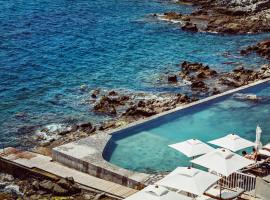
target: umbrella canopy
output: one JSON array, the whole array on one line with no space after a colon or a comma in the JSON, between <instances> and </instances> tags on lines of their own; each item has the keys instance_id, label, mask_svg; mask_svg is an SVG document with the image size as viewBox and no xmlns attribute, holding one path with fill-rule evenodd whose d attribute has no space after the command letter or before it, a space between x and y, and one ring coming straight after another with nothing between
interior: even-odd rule
<instances>
[{"instance_id":1,"label":"umbrella canopy","mask_svg":"<svg viewBox=\"0 0 270 200\"><path fill-rule=\"evenodd\" d=\"M260 140L261 138L262 129L259 127L261 126L257 126L256 129L256 142L255 140L256 147L257 149L261 149L262 145Z\"/></svg>"},{"instance_id":2,"label":"umbrella canopy","mask_svg":"<svg viewBox=\"0 0 270 200\"><path fill-rule=\"evenodd\" d=\"M220 178L220 177L204 171L195 168L187 167L178 167L173 171L165 177L156 183L157 184L162 186L171 188L191 193L197 195L201 195L211 186L217 182Z\"/></svg>"},{"instance_id":3,"label":"umbrella canopy","mask_svg":"<svg viewBox=\"0 0 270 200\"><path fill-rule=\"evenodd\" d=\"M226 136L215 140L209 141L209 143L225 148L235 152L242 149L253 146L256 144L239 136L235 134L229 134Z\"/></svg>"},{"instance_id":4,"label":"umbrella canopy","mask_svg":"<svg viewBox=\"0 0 270 200\"><path fill-rule=\"evenodd\" d=\"M180 152L184 154L188 157L193 157L207 153L215 149L199 140L195 139L189 139L191 140L186 140L186 141L170 145L168 146L175 149Z\"/></svg>"},{"instance_id":5,"label":"umbrella canopy","mask_svg":"<svg viewBox=\"0 0 270 200\"><path fill-rule=\"evenodd\" d=\"M226 149L216 149L216 150L206 154L202 156L191 161L193 163L200 165L216 172L224 176L228 176L236 171L254 163L256 162L243 157Z\"/></svg>"},{"instance_id":6,"label":"umbrella canopy","mask_svg":"<svg viewBox=\"0 0 270 200\"><path fill-rule=\"evenodd\" d=\"M149 185L149 186L125 199L126 200L192 200L192 198L179 194L175 192L170 191L165 188L161 186L159 186Z\"/></svg>"}]
</instances>

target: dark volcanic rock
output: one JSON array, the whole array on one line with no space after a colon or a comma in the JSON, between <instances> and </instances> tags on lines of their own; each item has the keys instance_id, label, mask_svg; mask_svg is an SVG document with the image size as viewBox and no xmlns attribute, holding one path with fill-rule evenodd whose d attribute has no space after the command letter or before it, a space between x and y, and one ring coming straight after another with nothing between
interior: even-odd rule
<instances>
[{"instance_id":1,"label":"dark volcanic rock","mask_svg":"<svg viewBox=\"0 0 270 200\"><path fill-rule=\"evenodd\" d=\"M192 90L207 91L209 89L207 85L202 81L196 81L191 84L191 88Z\"/></svg>"},{"instance_id":2,"label":"dark volcanic rock","mask_svg":"<svg viewBox=\"0 0 270 200\"><path fill-rule=\"evenodd\" d=\"M194 24L190 22L186 22L185 25L182 26L182 30L196 32L198 31L198 29L196 25L197 24Z\"/></svg>"},{"instance_id":3,"label":"dark volcanic rock","mask_svg":"<svg viewBox=\"0 0 270 200\"><path fill-rule=\"evenodd\" d=\"M103 96L105 97L102 97L100 101L94 106L94 111L97 112L113 115L117 114L115 106L115 104L112 99L108 98L110 97Z\"/></svg>"},{"instance_id":4,"label":"dark volcanic rock","mask_svg":"<svg viewBox=\"0 0 270 200\"><path fill-rule=\"evenodd\" d=\"M177 81L177 76L175 75L170 75L172 76L168 76L168 82L171 83L176 83Z\"/></svg>"},{"instance_id":5,"label":"dark volcanic rock","mask_svg":"<svg viewBox=\"0 0 270 200\"><path fill-rule=\"evenodd\" d=\"M270 39L266 40L255 45L247 47L246 49L242 50L241 49L241 54L244 55L246 55L254 52L255 53L256 53L261 56L267 58L265 59L270 59Z\"/></svg>"},{"instance_id":6,"label":"dark volcanic rock","mask_svg":"<svg viewBox=\"0 0 270 200\"><path fill-rule=\"evenodd\" d=\"M78 129L81 131L88 133L92 133L95 132L96 128L93 126L91 122L87 123L83 123L78 125Z\"/></svg>"},{"instance_id":7,"label":"dark volcanic rock","mask_svg":"<svg viewBox=\"0 0 270 200\"><path fill-rule=\"evenodd\" d=\"M148 117L156 114L158 113L153 110L147 107L139 107L135 105L136 106L132 106L126 110L126 112L122 115L125 116L140 117Z\"/></svg>"},{"instance_id":8,"label":"dark volcanic rock","mask_svg":"<svg viewBox=\"0 0 270 200\"><path fill-rule=\"evenodd\" d=\"M115 91L111 91L107 94L110 96L117 96L119 94Z\"/></svg>"},{"instance_id":9,"label":"dark volcanic rock","mask_svg":"<svg viewBox=\"0 0 270 200\"><path fill-rule=\"evenodd\" d=\"M218 73L214 70L209 68L209 66L205 65L204 65L201 63L195 63L184 61L181 65L182 72L186 75L192 75L197 76L198 79L203 79L211 77L216 75Z\"/></svg>"}]
</instances>

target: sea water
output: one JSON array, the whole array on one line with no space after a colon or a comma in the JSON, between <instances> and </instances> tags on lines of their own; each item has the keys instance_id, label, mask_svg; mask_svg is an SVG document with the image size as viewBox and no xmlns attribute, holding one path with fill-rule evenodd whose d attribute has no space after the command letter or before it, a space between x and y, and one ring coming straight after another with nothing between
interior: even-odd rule
<instances>
[{"instance_id":1,"label":"sea water","mask_svg":"<svg viewBox=\"0 0 270 200\"><path fill-rule=\"evenodd\" d=\"M158 81L161 74L179 71L178 64L186 60L194 62L203 62L220 71L227 71L240 64L253 68L257 68L267 61L254 55L246 57L240 56L239 51L244 47L269 36L268 34L234 36L200 33L183 32L177 24L169 24L165 22L160 22L151 17L150 13L163 13L168 11L191 12L193 8L189 6L181 5L169 1L145 0L98 0L94 1L86 0L26 0L0 0L0 130L1 144L10 145L21 145L20 141L22 137L35 130L35 127L48 124L56 124L74 121L86 121L97 122L103 120L104 116L96 115L89 109L89 105L85 101L89 96L88 92L82 92L79 87L84 84L90 88L121 89L156 93L161 92L177 92L182 91L181 87L161 86Z\"/></svg>"}]
</instances>

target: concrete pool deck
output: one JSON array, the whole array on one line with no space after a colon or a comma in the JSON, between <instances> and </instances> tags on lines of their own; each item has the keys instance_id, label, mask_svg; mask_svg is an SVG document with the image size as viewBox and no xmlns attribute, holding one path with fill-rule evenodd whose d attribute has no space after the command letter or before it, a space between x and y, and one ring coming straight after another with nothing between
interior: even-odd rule
<instances>
[{"instance_id":1,"label":"concrete pool deck","mask_svg":"<svg viewBox=\"0 0 270 200\"><path fill-rule=\"evenodd\" d=\"M98 178L70 168L62 165L56 162L52 162L52 158L50 157L31 152L20 150L10 147L4 149L0 149L0 168L5 170L9 169L10 172L16 170L22 172L22 168L24 168L23 173L31 174L29 171L40 172L40 170L48 176L55 175L58 177L73 177L76 182L81 185L85 187L104 192L110 195L120 198L125 198L137 192L137 190L132 189L128 187ZM6 164L6 162L10 163L12 164Z\"/></svg>"},{"instance_id":2,"label":"concrete pool deck","mask_svg":"<svg viewBox=\"0 0 270 200\"><path fill-rule=\"evenodd\" d=\"M89 137L57 147L53 149L53 160L61 163L67 166L103 179L127 186L129 187L136 188L142 184L144 185L149 183L153 177L152 175L127 170L112 164L107 161L103 158L103 154L107 144L110 139L111 139L112 135L130 131L131 130L136 127L142 126L147 123L159 119L159 120L171 114L180 112L185 109L191 108L198 105L210 103L216 100L219 100L235 93L240 92L253 87L261 85L270 81L270 78L261 80L254 83L250 84L216 95L185 105L177 107L176 108L153 116L145 119L140 120L123 127L109 131L105 132L101 132Z\"/></svg>"}]
</instances>

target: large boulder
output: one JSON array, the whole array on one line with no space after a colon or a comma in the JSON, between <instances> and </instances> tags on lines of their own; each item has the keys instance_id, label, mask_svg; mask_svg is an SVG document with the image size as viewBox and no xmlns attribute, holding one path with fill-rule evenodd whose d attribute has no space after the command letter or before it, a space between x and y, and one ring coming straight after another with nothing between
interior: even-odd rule
<instances>
[{"instance_id":1,"label":"large boulder","mask_svg":"<svg viewBox=\"0 0 270 200\"><path fill-rule=\"evenodd\" d=\"M115 102L111 101L113 100L108 97L104 96L103 96L98 103L94 105L94 108L93 108L95 112L98 112L111 115L116 115L117 113L115 106Z\"/></svg>"},{"instance_id":2,"label":"large boulder","mask_svg":"<svg viewBox=\"0 0 270 200\"><path fill-rule=\"evenodd\" d=\"M70 194L69 190L65 189L59 185L58 184L54 184L52 191L53 194L56 195L62 196L66 196Z\"/></svg>"},{"instance_id":3,"label":"large boulder","mask_svg":"<svg viewBox=\"0 0 270 200\"><path fill-rule=\"evenodd\" d=\"M186 22L182 27L182 30L194 32L198 32L198 28L197 28L196 24L194 24L190 22Z\"/></svg>"},{"instance_id":4,"label":"large boulder","mask_svg":"<svg viewBox=\"0 0 270 200\"><path fill-rule=\"evenodd\" d=\"M66 180L68 179L62 178L58 181L57 180L57 185L58 185L65 189L69 189L71 186L71 185L70 181Z\"/></svg>"},{"instance_id":5,"label":"large boulder","mask_svg":"<svg viewBox=\"0 0 270 200\"><path fill-rule=\"evenodd\" d=\"M49 180L45 180L39 183L39 188L48 192L52 192L53 191L54 183L51 181Z\"/></svg>"},{"instance_id":6,"label":"large boulder","mask_svg":"<svg viewBox=\"0 0 270 200\"><path fill-rule=\"evenodd\" d=\"M79 132L80 131L88 133L92 133L95 132L96 129L95 126L93 126L91 122L87 122L89 123L82 123L78 125Z\"/></svg>"}]
</instances>

